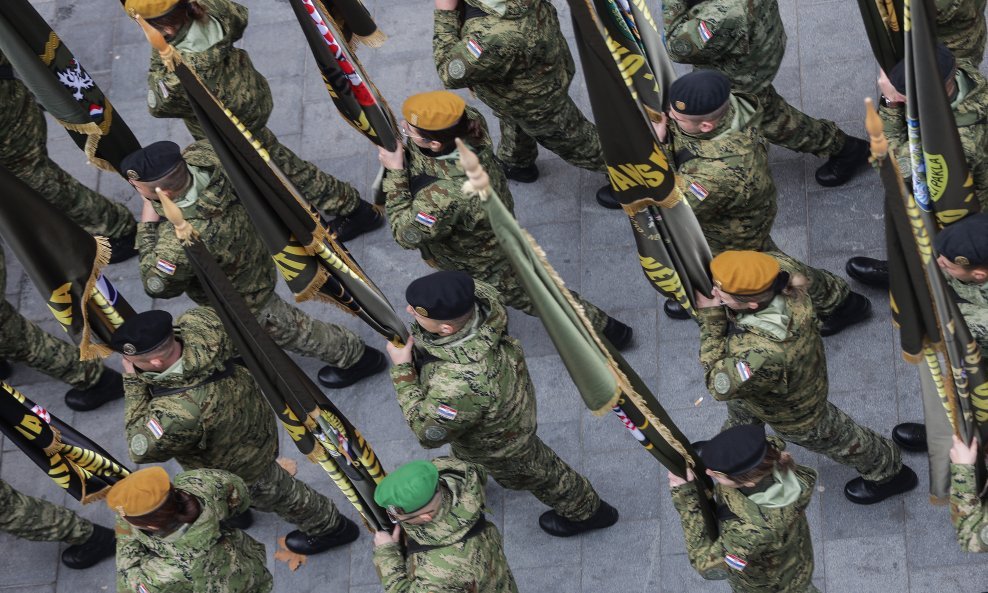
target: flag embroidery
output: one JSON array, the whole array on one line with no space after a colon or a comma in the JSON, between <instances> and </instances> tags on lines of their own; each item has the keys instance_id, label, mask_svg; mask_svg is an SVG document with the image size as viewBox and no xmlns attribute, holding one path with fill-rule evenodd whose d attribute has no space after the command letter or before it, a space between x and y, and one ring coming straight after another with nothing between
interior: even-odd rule
<instances>
[{"instance_id":1,"label":"flag embroidery","mask_svg":"<svg viewBox=\"0 0 988 593\"><path fill-rule=\"evenodd\" d=\"M89 108L89 113L92 118L97 118L104 113L104 109L100 106L96 104L91 104Z\"/></svg>"},{"instance_id":2,"label":"flag embroidery","mask_svg":"<svg viewBox=\"0 0 988 593\"><path fill-rule=\"evenodd\" d=\"M177 267L174 264L163 259L159 259L156 264L156 268L162 272L168 275L173 275Z\"/></svg>"},{"instance_id":3,"label":"flag embroidery","mask_svg":"<svg viewBox=\"0 0 988 593\"><path fill-rule=\"evenodd\" d=\"M713 36L713 34L706 22L701 20L698 26L698 33L700 37L704 44L710 40Z\"/></svg>"},{"instance_id":4,"label":"flag embroidery","mask_svg":"<svg viewBox=\"0 0 988 593\"><path fill-rule=\"evenodd\" d=\"M725 562L732 568L739 571L743 571L747 567L747 562L739 557L733 554L727 554L725 557Z\"/></svg>"},{"instance_id":5,"label":"flag embroidery","mask_svg":"<svg viewBox=\"0 0 988 593\"><path fill-rule=\"evenodd\" d=\"M456 417L458 412L453 408L447 405L443 404L437 407L437 414L442 418L448 420L454 420Z\"/></svg>"},{"instance_id":6,"label":"flag embroidery","mask_svg":"<svg viewBox=\"0 0 988 593\"><path fill-rule=\"evenodd\" d=\"M423 212L418 212L415 218L415 221L427 227L432 227L436 223L437 219L435 216L432 216Z\"/></svg>"},{"instance_id":7,"label":"flag embroidery","mask_svg":"<svg viewBox=\"0 0 988 593\"><path fill-rule=\"evenodd\" d=\"M35 414L50 425L51 421L50 413L44 408L39 405L35 404L31 409Z\"/></svg>"},{"instance_id":8,"label":"flag embroidery","mask_svg":"<svg viewBox=\"0 0 988 593\"><path fill-rule=\"evenodd\" d=\"M690 183L689 188L690 192L694 194L702 202L708 195L708 191L701 185L694 181Z\"/></svg>"},{"instance_id":9,"label":"flag embroidery","mask_svg":"<svg viewBox=\"0 0 988 593\"><path fill-rule=\"evenodd\" d=\"M147 429L151 432L155 439L160 439L163 435L163 429L157 419L152 417L146 424Z\"/></svg>"},{"instance_id":10,"label":"flag embroidery","mask_svg":"<svg viewBox=\"0 0 988 593\"><path fill-rule=\"evenodd\" d=\"M736 368L740 376L742 382L748 380L752 375L750 367L745 361L738 361L736 364Z\"/></svg>"},{"instance_id":11,"label":"flag embroidery","mask_svg":"<svg viewBox=\"0 0 988 593\"><path fill-rule=\"evenodd\" d=\"M483 51L480 45L474 39L468 39L466 46L468 50L473 56L474 58L479 59Z\"/></svg>"}]
</instances>

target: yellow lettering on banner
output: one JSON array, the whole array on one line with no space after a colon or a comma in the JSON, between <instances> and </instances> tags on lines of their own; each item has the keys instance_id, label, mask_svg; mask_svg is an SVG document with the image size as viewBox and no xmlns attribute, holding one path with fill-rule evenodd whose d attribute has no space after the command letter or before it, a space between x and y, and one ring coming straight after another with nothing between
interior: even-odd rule
<instances>
[{"instance_id":1,"label":"yellow lettering on banner","mask_svg":"<svg viewBox=\"0 0 988 593\"><path fill-rule=\"evenodd\" d=\"M666 180L669 168L666 156L658 146L653 144L653 150L649 157L649 163L636 163L620 164L616 166L608 166L608 174L614 186L620 191L626 190L638 186L655 188L661 187Z\"/></svg>"},{"instance_id":2,"label":"yellow lettering on banner","mask_svg":"<svg viewBox=\"0 0 988 593\"><path fill-rule=\"evenodd\" d=\"M298 277L301 271L305 269L306 264L290 257L293 255L302 256L307 256L305 249L299 245L288 244L277 254L272 257L286 281L291 281Z\"/></svg>"},{"instance_id":3,"label":"yellow lettering on banner","mask_svg":"<svg viewBox=\"0 0 988 593\"><path fill-rule=\"evenodd\" d=\"M50 468L48 472L51 479L62 488L67 489L71 482L71 476L69 467L62 459L62 457L57 453L50 458Z\"/></svg>"},{"instance_id":4,"label":"yellow lettering on banner","mask_svg":"<svg viewBox=\"0 0 988 593\"><path fill-rule=\"evenodd\" d=\"M42 421L36 416L32 414L25 414L19 425L15 427L17 431L27 438L32 440L42 433Z\"/></svg>"},{"instance_id":5,"label":"yellow lettering on banner","mask_svg":"<svg viewBox=\"0 0 988 593\"><path fill-rule=\"evenodd\" d=\"M651 257L639 256L641 265L648 279L663 293L671 295L688 309L689 303L684 289L677 273L672 269L667 267L660 262Z\"/></svg>"},{"instance_id":6,"label":"yellow lettering on banner","mask_svg":"<svg viewBox=\"0 0 988 593\"><path fill-rule=\"evenodd\" d=\"M72 316L72 296L70 290L71 286L71 282L67 282L54 290L48 300L47 306L66 331L71 327L73 319ZM69 305L65 307L57 307L52 305Z\"/></svg>"},{"instance_id":7,"label":"yellow lettering on banner","mask_svg":"<svg viewBox=\"0 0 988 593\"><path fill-rule=\"evenodd\" d=\"M949 169L943 155L924 153L924 158L927 170L927 180L931 198L933 202L937 202L944 194L947 188L949 181Z\"/></svg>"}]
</instances>

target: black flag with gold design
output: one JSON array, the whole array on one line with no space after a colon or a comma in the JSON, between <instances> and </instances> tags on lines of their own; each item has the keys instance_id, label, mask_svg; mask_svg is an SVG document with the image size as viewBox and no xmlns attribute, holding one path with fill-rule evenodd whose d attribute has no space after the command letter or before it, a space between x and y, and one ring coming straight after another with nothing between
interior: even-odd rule
<instances>
[{"instance_id":1,"label":"black flag with gold design","mask_svg":"<svg viewBox=\"0 0 988 593\"><path fill-rule=\"evenodd\" d=\"M880 67L886 72L890 72L895 65L904 58L904 37L902 28L903 6L901 0L858 0L858 4L864 23L866 34L874 55Z\"/></svg>"},{"instance_id":2,"label":"black flag with gold design","mask_svg":"<svg viewBox=\"0 0 988 593\"><path fill-rule=\"evenodd\" d=\"M101 447L22 394L10 385L0 382L0 433L22 451L58 485L76 499L85 504L102 498L114 483L131 472Z\"/></svg>"},{"instance_id":3,"label":"black flag with gold design","mask_svg":"<svg viewBox=\"0 0 988 593\"><path fill-rule=\"evenodd\" d=\"M35 96L39 104L63 126L79 147L84 150L91 163L103 170L118 171L119 162L127 155L141 148L137 139L93 79L28 0L3 0L0 4L0 51L12 64L19 77Z\"/></svg>"}]
</instances>

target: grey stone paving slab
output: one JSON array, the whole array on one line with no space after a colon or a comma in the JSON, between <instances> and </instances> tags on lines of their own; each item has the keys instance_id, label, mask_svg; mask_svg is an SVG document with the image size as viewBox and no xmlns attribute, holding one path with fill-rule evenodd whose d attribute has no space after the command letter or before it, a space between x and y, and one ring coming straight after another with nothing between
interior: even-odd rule
<instances>
[{"instance_id":1,"label":"grey stone paving slab","mask_svg":"<svg viewBox=\"0 0 988 593\"><path fill-rule=\"evenodd\" d=\"M827 585L827 593L858 593L864 591L884 592L888 593L906 591L908 586L908 579L903 536L899 534L844 539L825 542Z\"/></svg>"}]
</instances>

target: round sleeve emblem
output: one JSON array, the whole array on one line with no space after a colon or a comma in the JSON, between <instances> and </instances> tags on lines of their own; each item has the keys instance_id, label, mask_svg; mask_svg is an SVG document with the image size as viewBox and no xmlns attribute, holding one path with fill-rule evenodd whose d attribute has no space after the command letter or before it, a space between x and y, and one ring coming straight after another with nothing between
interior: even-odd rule
<instances>
[{"instance_id":1,"label":"round sleeve emblem","mask_svg":"<svg viewBox=\"0 0 988 593\"><path fill-rule=\"evenodd\" d=\"M448 433L446 429L442 428L443 427L433 425L426 428L424 432L426 439L433 441L439 441L444 440Z\"/></svg>"},{"instance_id":2,"label":"round sleeve emblem","mask_svg":"<svg viewBox=\"0 0 988 593\"><path fill-rule=\"evenodd\" d=\"M423 237L421 232L413 228L406 228L401 231L401 236L403 240L409 243L417 243L421 241Z\"/></svg>"},{"instance_id":3,"label":"round sleeve emblem","mask_svg":"<svg viewBox=\"0 0 988 593\"><path fill-rule=\"evenodd\" d=\"M147 103L150 108L155 108L157 105L157 98L153 90L149 88L147 98Z\"/></svg>"},{"instance_id":4,"label":"round sleeve emblem","mask_svg":"<svg viewBox=\"0 0 988 593\"><path fill-rule=\"evenodd\" d=\"M133 436L130 441L130 450L134 455L141 456L147 452L149 444L147 437L143 434L138 433Z\"/></svg>"},{"instance_id":5,"label":"round sleeve emblem","mask_svg":"<svg viewBox=\"0 0 988 593\"><path fill-rule=\"evenodd\" d=\"M465 74L466 70L465 63L460 58L455 58L448 63L447 70L449 76L455 79L461 79Z\"/></svg>"},{"instance_id":6,"label":"round sleeve emblem","mask_svg":"<svg viewBox=\"0 0 988 593\"><path fill-rule=\"evenodd\" d=\"M984 544L988 545L988 526L986 526L981 529L979 536L981 540Z\"/></svg>"},{"instance_id":7,"label":"round sleeve emblem","mask_svg":"<svg viewBox=\"0 0 988 593\"><path fill-rule=\"evenodd\" d=\"M714 389L717 393L722 395L728 393L731 388L731 381L728 375L723 372L718 372L714 378Z\"/></svg>"},{"instance_id":8,"label":"round sleeve emblem","mask_svg":"<svg viewBox=\"0 0 988 593\"><path fill-rule=\"evenodd\" d=\"M156 276L150 276L146 282L146 286L149 293L157 294L163 292L165 288L164 282L160 278Z\"/></svg>"},{"instance_id":9,"label":"round sleeve emblem","mask_svg":"<svg viewBox=\"0 0 988 593\"><path fill-rule=\"evenodd\" d=\"M677 39L672 42L669 46L669 48L673 54L684 56L691 54L691 47L690 43L686 41L681 39Z\"/></svg>"}]
</instances>

